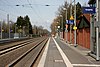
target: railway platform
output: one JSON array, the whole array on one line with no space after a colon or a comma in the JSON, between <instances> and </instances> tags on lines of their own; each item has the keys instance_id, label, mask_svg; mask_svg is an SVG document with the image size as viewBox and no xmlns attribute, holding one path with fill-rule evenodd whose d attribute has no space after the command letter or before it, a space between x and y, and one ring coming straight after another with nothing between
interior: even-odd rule
<instances>
[{"instance_id":1,"label":"railway platform","mask_svg":"<svg viewBox=\"0 0 100 67\"><path fill-rule=\"evenodd\" d=\"M100 67L100 61L96 61L95 59L88 55L88 53L91 51L88 49L84 48L80 46L75 47L72 45L68 44L61 40L56 38L57 39L51 38L50 38L48 42L41 58L37 67Z\"/></svg>"}]
</instances>

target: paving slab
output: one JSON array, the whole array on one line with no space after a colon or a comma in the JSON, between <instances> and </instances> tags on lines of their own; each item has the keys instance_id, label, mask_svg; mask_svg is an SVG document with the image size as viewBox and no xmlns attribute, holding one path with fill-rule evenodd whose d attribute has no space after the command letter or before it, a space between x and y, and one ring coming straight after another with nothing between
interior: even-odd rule
<instances>
[{"instance_id":1,"label":"paving slab","mask_svg":"<svg viewBox=\"0 0 100 67\"><path fill-rule=\"evenodd\" d=\"M84 48L79 46L78 47L74 47L73 45L68 44L65 42L59 39L55 38L56 39L51 38L48 45L48 51L47 52L45 61L43 66L37 66L40 67L100 67L100 61L97 61L93 58L89 56L88 57L88 52L90 52L90 50ZM65 60L66 59L68 60Z\"/></svg>"},{"instance_id":2,"label":"paving slab","mask_svg":"<svg viewBox=\"0 0 100 67\"><path fill-rule=\"evenodd\" d=\"M61 48L68 58L71 63L74 67L100 67L100 61L97 61L93 58L88 55L88 51L89 52L91 51L87 49L80 46L76 47L75 47L72 45L66 43L58 39L56 39L57 42Z\"/></svg>"},{"instance_id":3,"label":"paving slab","mask_svg":"<svg viewBox=\"0 0 100 67\"><path fill-rule=\"evenodd\" d=\"M50 41L50 42L48 50L46 59L44 67L66 67L66 66L57 48L52 38Z\"/></svg>"}]
</instances>

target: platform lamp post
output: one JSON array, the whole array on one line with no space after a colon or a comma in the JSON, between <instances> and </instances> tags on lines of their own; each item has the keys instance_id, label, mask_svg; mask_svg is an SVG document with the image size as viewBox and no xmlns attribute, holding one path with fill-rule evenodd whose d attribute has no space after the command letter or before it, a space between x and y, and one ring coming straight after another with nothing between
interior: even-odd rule
<instances>
[{"instance_id":1,"label":"platform lamp post","mask_svg":"<svg viewBox=\"0 0 100 67\"><path fill-rule=\"evenodd\" d=\"M60 32L59 34L60 30L59 32L60 26L58 26L58 37L60 37Z\"/></svg>"},{"instance_id":2,"label":"platform lamp post","mask_svg":"<svg viewBox=\"0 0 100 67\"><path fill-rule=\"evenodd\" d=\"M96 59L98 62L99 58L99 44L98 42L99 38L98 40L99 34L99 27L97 23L96 30L96 41L97 53ZM99 23L100 23L99 20L99 0L96 0L96 22Z\"/></svg>"},{"instance_id":3,"label":"platform lamp post","mask_svg":"<svg viewBox=\"0 0 100 67\"><path fill-rule=\"evenodd\" d=\"M71 34L72 25L70 23L70 45L72 41L71 42L72 38L72 32ZM70 6L71 4L70 12L70 16L72 16L72 0L70 0Z\"/></svg>"},{"instance_id":4,"label":"platform lamp post","mask_svg":"<svg viewBox=\"0 0 100 67\"><path fill-rule=\"evenodd\" d=\"M76 3L75 5L76 1L74 0L74 25L75 23L74 30L74 46L76 47L77 46L76 43L76 28L77 30L76 23Z\"/></svg>"},{"instance_id":5,"label":"platform lamp post","mask_svg":"<svg viewBox=\"0 0 100 67\"><path fill-rule=\"evenodd\" d=\"M64 16L60 15L61 19L61 31L63 35L63 17ZM63 37L62 38L63 40Z\"/></svg>"},{"instance_id":6,"label":"platform lamp post","mask_svg":"<svg viewBox=\"0 0 100 67\"><path fill-rule=\"evenodd\" d=\"M67 22L67 8L63 8L64 11L65 9L65 19ZM66 43L67 41L67 31L68 33L67 27L65 31L66 33Z\"/></svg>"}]
</instances>

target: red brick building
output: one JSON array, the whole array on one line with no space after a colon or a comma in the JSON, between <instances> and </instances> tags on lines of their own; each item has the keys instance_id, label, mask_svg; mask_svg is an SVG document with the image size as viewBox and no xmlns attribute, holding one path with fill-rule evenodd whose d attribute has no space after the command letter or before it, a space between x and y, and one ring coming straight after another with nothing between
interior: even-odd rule
<instances>
[{"instance_id":1,"label":"red brick building","mask_svg":"<svg viewBox=\"0 0 100 67\"><path fill-rule=\"evenodd\" d=\"M81 16L79 21L77 21L77 29L78 27L77 32L77 44L86 48L90 49L90 14L85 14ZM64 36L65 40L67 39L70 44L70 29L67 34L67 36L65 32L65 38ZM74 30L72 30L71 33L71 43L74 44ZM68 29L70 26L69 24L69 26ZM66 39L66 37L67 37L67 38Z\"/></svg>"}]
</instances>

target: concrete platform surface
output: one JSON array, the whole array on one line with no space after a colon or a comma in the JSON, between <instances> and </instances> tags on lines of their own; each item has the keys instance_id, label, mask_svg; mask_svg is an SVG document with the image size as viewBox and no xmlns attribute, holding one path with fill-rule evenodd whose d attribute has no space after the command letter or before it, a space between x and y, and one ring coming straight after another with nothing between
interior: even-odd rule
<instances>
[{"instance_id":1,"label":"concrete platform surface","mask_svg":"<svg viewBox=\"0 0 100 67\"><path fill-rule=\"evenodd\" d=\"M100 67L100 61L96 61L95 59L90 56L88 56L88 52L91 51L80 46L76 47L75 47L72 45L68 44L63 41L60 41L62 40L55 38L57 39L51 38L50 38L47 44L41 59L38 65L38 67Z\"/></svg>"}]
</instances>

